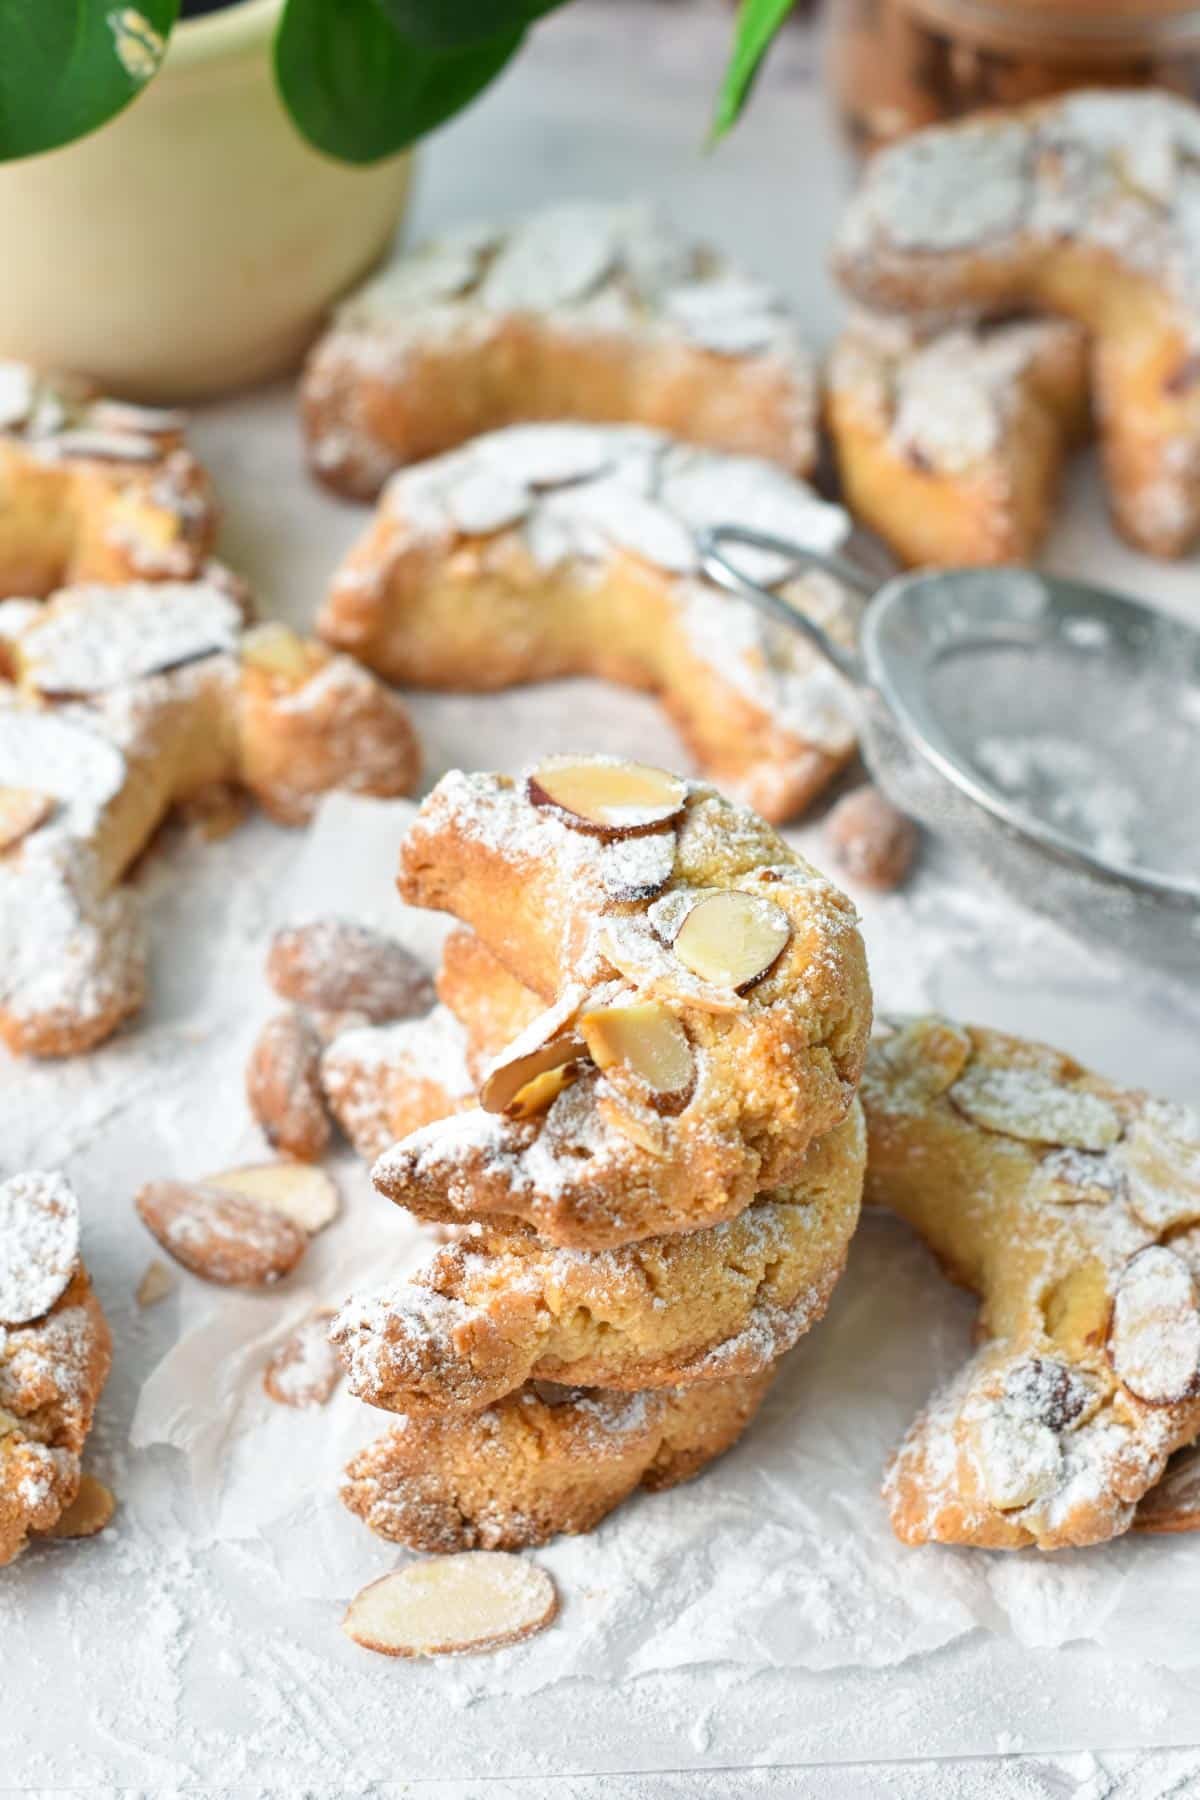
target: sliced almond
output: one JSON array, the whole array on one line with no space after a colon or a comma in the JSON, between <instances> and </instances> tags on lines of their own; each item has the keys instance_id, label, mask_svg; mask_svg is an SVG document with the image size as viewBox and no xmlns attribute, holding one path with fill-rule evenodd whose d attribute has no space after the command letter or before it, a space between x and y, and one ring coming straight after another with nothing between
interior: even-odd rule
<instances>
[{"instance_id":1,"label":"sliced almond","mask_svg":"<svg viewBox=\"0 0 1200 1800\"><path fill-rule=\"evenodd\" d=\"M305 1161L317 1161L329 1143L331 1128L320 1077L321 1039L311 1022L295 1008L266 1021L253 1047L245 1078L249 1108L273 1147Z\"/></svg>"},{"instance_id":2,"label":"sliced almond","mask_svg":"<svg viewBox=\"0 0 1200 1800\"><path fill-rule=\"evenodd\" d=\"M1063 1458L1058 1436L1052 1428L1032 1417L1000 1409L973 1420L968 1428L968 1437L989 1503L1000 1511L1014 1511L1054 1492L1061 1480Z\"/></svg>"},{"instance_id":3,"label":"sliced almond","mask_svg":"<svg viewBox=\"0 0 1200 1800\"><path fill-rule=\"evenodd\" d=\"M89 1538L104 1530L111 1521L116 1508L116 1498L104 1483L85 1472L81 1477L76 1497L55 1522L43 1535L60 1540Z\"/></svg>"},{"instance_id":4,"label":"sliced almond","mask_svg":"<svg viewBox=\"0 0 1200 1800\"><path fill-rule=\"evenodd\" d=\"M271 676L298 683L307 679L316 665L317 660L311 645L290 627L278 621L268 621L250 628L241 636L240 655L243 664Z\"/></svg>"},{"instance_id":5,"label":"sliced almond","mask_svg":"<svg viewBox=\"0 0 1200 1800\"><path fill-rule=\"evenodd\" d=\"M925 1016L907 1020L887 1034L876 1037L870 1045L864 1082L869 1092L878 1093L881 1110L909 1114L921 1111L953 1085L967 1065L973 1047L966 1031L937 1016Z\"/></svg>"},{"instance_id":6,"label":"sliced almond","mask_svg":"<svg viewBox=\"0 0 1200 1800\"><path fill-rule=\"evenodd\" d=\"M276 931L272 940L267 963L267 978L281 997L314 1011L325 1013L358 1013L371 1023L383 1024L428 1012L434 1003L433 980L427 967L400 943L382 933L351 919L327 916Z\"/></svg>"},{"instance_id":7,"label":"sliced almond","mask_svg":"<svg viewBox=\"0 0 1200 1800\"><path fill-rule=\"evenodd\" d=\"M509 1553L490 1551L469 1551L412 1563L365 1587L349 1604L342 1629L360 1646L383 1654L408 1657L461 1654L488 1651L520 1641L550 1624L558 1611L557 1593L548 1574L534 1563Z\"/></svg>"},{"instance_id":8,"label":"sliced almond","mask_svg":"<svg viewBox=\"0 0 1200 1800\"><path fill-rule=\"evenodd\" d=\"M331 1176L322 1169L283 1161L245 1166L205 1177L203 1185L247 1200L263 1207L311 1236L323 1229L338 1216L341 1206L340 1192Z\"/></svg>"},{"instance_id":9,"label":"sliced almond","mask_svg":"<svg viewBox=\"0 0 1200 1800\"><path fill-rule=\"evenodd\" d=\"M20 1422L15 1416L4 1408L0 1408L0 1441L7 1437L15 1435L21 1429Z\"/></svg>"},{"instance_id":10,"label":"sliced almond","mask_svg":"<svg viewBox=\"0 0 1200 1800\"><path fill-rule=\"evenodd\" d=\"M1030 1196L1055 1205L1107 1205L1122 1191L1124 1177L1112 1154L1062 1148L1049 1151L1041 1160L1030 1182Z\"/></svg>"},{"instance_id":11,"label":"sliced almond","mask_svg":"<svg viewBox=\"0 0 1200 1800\"><path fill-rule=\"evenodd\" d=\"M672 947L675 956L683 966L706 982L744 992L768 975L791 938L791 922L786 913L773 902L737 889L711 895L690 910L675 936Z\"/></svg>"},{"instance_id":12,"label":"sliced almond","mask_svg":"<svg viewBox=\"0 0 1200 1800\"><path fill-rule=\"evenodd\" d=\"M683 966L641 916L606 920L601 934L600 947L607 960L643 994L692 1006L698 1010L720 1015L744 1011L748 1002L730 986L718 986L695 975Z\"/></svg>"},{"instance_id":13,"label":"sliced almond","mask_svg":"<svg viewBox=\"0 0 1200 1800\"><path fill-rule=\"evenodd\" d=\"M64 1292L76 1271L79 1249L79 1211L75 1194L63 1176L55 1171L18 1173L0 1185L0 1325L18 1326L44 1316Z\"/></svg>"},{"instance_id":14,"label":"sliced almond","mask_svg":"<svg viewBox=\"0 0 1200 1800\"><path fill-rule=\"evenodd\" d=\"M332 1395L344 1371L340 1358L328 1335L332 1311L327 1309L318 1312L298 1326L274 1352L264 1373L263 1385L268 1396L279 1404L301 1409L324 1405Z\"/></svg>"},{"instance_id":15,"label":"sliced almond","mask_svg":"<svg viewBox=\"0 0 1200 1800\"><path fill-rule=\"evenodd\" d=\"M155 1258L148 1265L142 1276L135 1294L136 1303L144 1309L157 1305L172 1293L176 1285L176 1278L167 1264Z\"/></svg>"},{"instance_id":16,"label":"sliced almond","mask_svg":"<svg viewBox=\"0 0 1200 1800\"><path fill-rule=\"evenodd\" d=\"M1132 1210L1152 1231L1161 1232L1200 1218L1200 1121L1187 1108L1152 1102L1134 1122L1115 1155L1127 1179Z\"/></svg>"},{"instance_id":17,"label":"sliced almond","mask_svg":"<svg viewBox=\"0 0 1200 1800\"><path fill-rule=\"evenodd\" d=\"M998 1065L975 1061L949 1089L949 1098L958 1111L985 1130L1031 1142L1088 1151L1101 1151L1113 1146L1121 1136L1121 1121L1115 1109L1100 1096L1085 1089L1069 1086L1040 1069Z\"/></svg>"},{"instance_id":18,"label":"sliced almond","mask_svg":"<svg viewBox=\"0 0 1200 1800\"><path fill-rule=\"evenodd\" d=\"M657 831L679 819L687 799L687 784L681 778L649 765L600 757L557 755L543 759L528 777L527 794L532 805L551 809L575 829L609 838Z\"/></svg>"},{"instance_id":19,"label":"sliced almond","mask_svg":"<svg viewBox=\"0 0 1200 1800\"><path fill-rule=\"evenodd\" d=\"M611 899L626 903L651 899L660 894L670 880L674 870L677 843L675 831L667 830L612 839L604 845L601 854L601 881L606 893Z\"/></svg>"},{"instance_id":20,"label":"sliced almond","mask_svg":"<svg viewBox=\"0 0 1200 1800\"><path fill-rule=\"evenodd\" d=\"M539 1116L548 1110L560 1093L577 1079L581 1071L578 1060L573 1060L545 1070L524 1084L518 1091L504 1110L507 1117L519 1121Z\"/></svg>"},{"instance_id":21,"label":"sliced almond","mask_svg":"<svg viewBox=\"0 0 1200 1800\"><path fill-rule=\"evenodd\" d=\"M1183 1260L1167 1247L1153 1244L1134 1255L1121 1273L1113 1302L1108 1342L1109 1357L1115 1373L1131 1394L1149 1405L1177 1404L1194 1396L1200 1384L1200 1312L1193 1275Z\"/></svg>"},{"instance_id":22,"label":"sliced almond","mask_svg":"<svg viewBox=\"0 0 1200 1800\"><path fill-rule=\"evenodd\" d=\"M58 803L54 795L36 789L19 787L0 787L0 853L10 849L46 821L56 809Z\"/></svg>"},{"instance_id":23,"label":"sliced almond","mask_svg":"<svg viewBox=\"0 0 1200 1800\"><path fill-rule=\"evenodd\" d=\"M479 1097L481 1108L491 1113L508 1113L521 1091L544 1075L556 1071L586 1055L586 1046L574 1027L582 997L578 991L564 997L536 1017L504 1051L490 1063L484 1074Z\"/></svg>"},{"instance_id":24,"label":"sliced almond","mask_svg":"<svg viewBox=\"0 0 1200 1800\"><path fill-rule=\"evenodd\" d=\"M605 1122L649 1154L661 1158L666 1156L669 1142L667 1124L661 1108L650 1105L627 1092L610 1086L600 1089L597 1098L598 1111Z\"/></svg>"},{"instance_id":25,"label":"sliced almond","mask_svg":"<svg viewBox=\"0 0 1200 1800\"><path fill-rule=\"evenodd\" d=\"M686 1032L677 1018L660 1002L649 1001L600 1009L580 1016L579 1031L594 1061L601 1070L626 1069L648 1090L662 1110L678 1110L686 1101L695 1080L695 1060Z\"/></svg>"},{"instance_id":26,"label":"sliced almond","mask_svg":"<svg viewBox=\"0 0 1200 1800\"><path fill-rule=\"evenodd\" d=\"M207 1185L174 1181L154 1181L143 1187L134 1200L139 1216L166 1252L197 1276L218 1284L258 1288L273 1284L291 1271L302 1257L310 1239L307 1232L265 1204Z\"/></svg>"}]
</instances>

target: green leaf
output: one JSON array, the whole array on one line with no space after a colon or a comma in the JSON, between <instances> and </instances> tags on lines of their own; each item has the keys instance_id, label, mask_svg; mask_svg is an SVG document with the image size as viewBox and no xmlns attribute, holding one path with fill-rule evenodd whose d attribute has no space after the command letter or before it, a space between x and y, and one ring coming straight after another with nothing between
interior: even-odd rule
<instances>
[{"instance_id":1,"label":"green leaf","mask_svg":"<svg viewBox=\"0 0 1200 1800\"><path fill-rule=\"evenodd\" d=\"M444 49L485 42L510 31L523 30L537 18L563 4L566 0L378 0L378 4L402 37L414 42Z\"/></svg>"},{"instance_id":2,"label":"green leaf","mask_svg":"<svg viewBox=\"0 0 1200 1800\"><path fill-rule=\"evenodd\" d=\"M793 5L795 0L741 0L735 28L734 45L717 101L711 133L711 141L716 143L730 129L739 117L763 58L773 39Z\"/></svg>"},{"instance_id":3,"label":"green leaf","mask_svg":"<svg viewBox=\"0 0 1200 1800\"><path fill-rule=\"evenodd\" d=\"M375 0L288 0L275 43L276 78L283 100L300 131L315 147L340 160L368 164L411 145L470 103L506 64L523 39L523 26L466 48L440 49L400 36Z\"/></svg>"},{"instance_id":4,"label":"green leaf","mask_svg":"<svg viewBox=\"0 0 1200 1800\"><path fill-rule=\"evenodd\" d=\"M101 126L134 99L157 70L178 12L178 0L138 0L137 7L114 5L113 0L0 0L0 160L19 158L59 147Z\"/></svg>"}]
</instances>

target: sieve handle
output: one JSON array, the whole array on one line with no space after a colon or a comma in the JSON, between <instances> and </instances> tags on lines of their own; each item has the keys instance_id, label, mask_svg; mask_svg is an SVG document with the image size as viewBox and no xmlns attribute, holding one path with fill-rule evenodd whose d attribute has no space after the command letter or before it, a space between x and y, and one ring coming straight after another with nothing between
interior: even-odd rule
<instances>
[{"instance_id":1,"label":"sieve handle","mask_svg":"<svg viewBox=\"0 0 1200 1800\"><path fill-rule=\"evenodd\" d=\"M816 551L756 529L729 524L721 524L703 530L697 540L703 570L716 584L743 597L774 621L803 636L818 654L857 689L869 686L863 664L857 654L834 642L818 625L770 589L760 585L736 567L723 551L726 544L761 550L789 559L791 563L821 570L869 600L875 592L875 585L861 568L836 553Z\"/></svg>"}]
</instances>

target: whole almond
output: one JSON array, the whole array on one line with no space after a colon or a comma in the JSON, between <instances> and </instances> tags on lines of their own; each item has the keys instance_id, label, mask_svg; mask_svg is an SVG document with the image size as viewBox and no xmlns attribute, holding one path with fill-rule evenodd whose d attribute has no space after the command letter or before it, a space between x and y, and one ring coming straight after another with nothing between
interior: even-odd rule
<instances>
[{"instance_id":1,"label":"whole almond","mask_svg":"<svg viewBox=\"0 0 1200 1800\"><path fill-rule=\"evenodd\" d=\"M218 1284L256 1288L269 1286L289 1273L303 1257L310 1235L281 1214L248 1198L197 1183L162 1180L148 1183L139 1191L134 1204L143 1222L168 1254L196 1275Z\"/></svg>"},{"instance_id":2,"label":"whole almond","mask_svg":"<svg viewBox=\"0 0 1200 1800\"><path fill-rule=\"evenodd\" d=\"M332 1132L320 1082L321 1039L313 1026L299 1010L292 1009L268 1020L257 1037L247 1068L246 1084L249 1107L272 1146L305 1161L317 1161L327 1146Z\"/></svg>"},{"instance_id":3,"label":"whole almond","mask_svg":"<svg viewBox=\"0 0 1200 1800\"><path fill-rule=\"evenodd\" d=\"M432 976L422 963L394 939L351 920L327 917L276 932L266 962L268 979L280 997L319 1012L358 1012L372 1023L385 1023L429 1011L434 999Z\"/></svg>"},{"instance_id":4,"label":"whole almond","mask_svg":"<svg viewBox=\"0 0 1200 1800\"><path fill-rule=\"evenodd\" d=\"M890 803L878 789L868 783L843 797L832 809L826 822L825 836L834 861L850 878L883 892L895 888L906 879L916 855L919 841L917 826Z\"/></svg>"}]
</instances>

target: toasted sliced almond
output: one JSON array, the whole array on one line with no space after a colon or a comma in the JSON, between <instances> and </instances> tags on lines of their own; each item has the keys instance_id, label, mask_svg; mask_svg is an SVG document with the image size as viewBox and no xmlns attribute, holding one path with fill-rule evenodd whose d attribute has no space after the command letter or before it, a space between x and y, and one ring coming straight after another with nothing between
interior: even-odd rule
<instances>
[{"instance_id":1,"label":"toasted sliced almond","mask_svg":"<svg viewBox=\"0 0 1200 1800\"><path fill-rule=\"evenodd\" d=\"M0 853L13 847L47 820L56 809L57 801L53 795L36 789L17 787L0 787Z\"/></svg>"},{"instance_id":2,"label":"toasted sliced almond","mask_svg":"<svg viewBox=\"0 0 1200 1800\"><path fill-rule=\"evenodd\" d=\"M1108 1340L1109 1359L1118 1378L1134 1397L1150 1405L1170 1405L1192 1398L1200 1385L1200 1312L1193 1275L1183 1260L1167 1247L1153 1244L1134 1255L1121 1273L1114 1298Z\"/></svg>"},{"instance_id":3,"label":"toasted sliced almond","mask_svg":"<svg viewBox=\"0 0 1200 1800\"><path fill-rule=\"evenodd\" d=\"M712 895L691 908L676 934L671 948L682 965L704 981L743 992L768 975L791 937L791 923L786 913L772 901L736 889Z\"/></svg>"},{"instance_id":4,"label":"toasted sliced almond","mask_svg":"<svg viewBox=\"0 0 1200 1800\"><path fill-rule=\"evenodd\" d=\"M898 1113L914 1113L922 1110L952 1086L968 1063L973 1045L966 1031L937 1016L911 1018L871 1042L865 1079L868 1090L878 1094L881 1110Z\"/></svg>"},{"instance_id":5,"label":"toasted sliced almond","mask_svg":"<svg viewBox=\"0 0 1200 1800\"><path fill-rule=\"evenodd\" d=\"M176 1278L167 1264L155 1258L148 1265L139 1283L135 1296L138 1305L144 1309L158 1304L172 1293L176 1285Z\"/></svg>"},{"instance_id":6,"label":"toasted sliced almond","mask_svg":"<svg viewBox=\"0 0 1200 1800\"><path fill-rule=\"evenodd\" d=\"M291 683L300 683L306 680L320 661L311 645L288 626L278 621L269 621L249 628L242 636L240 646L241 661L244 665Z\"/></svg>"},{"instance_id":7,"label":"toasted sliced almond","mask_svg":"<svg viewBox=\"0 0 1200 1800\"><path fill-rule=\"evenodd\" d=\"M242 1197L267 1209L311 1236L323 1229L338 1216L341 1206L340 1193L331 1176L320 1168L282 1161L245 1166L205 1177L203 1185L222 1192Z\"/></svg>"},{"instance_id":8,"label":"toasted sliced almond","mask_svg":"<svg viewBox=\"0 0 1200 1800\"><path fill-rule=\"evenodd\" d=\"M273 1147L306 1161L316 1161L328 1145L331 1129L320 1078L321 1038L308 1019L294 1008L267 1021L254 1044L246 1074L247 1098L251 1111Z\"/></svg>"},{"instance_id":9,"label":"toasted sliced almond","mask_svg":"<svg viewBox=\"0 0 1200 1800\"><path fill-rule=\"evenodd\" d=\"M681 778L652 766L602 757L559 755L543 759L528 777L527 796L534 806L553 809L565 822L577 830L606 837L619 837L656 831L674 822L681 814L687 798L687 784Z\"/></svg>"},{"instance_id":10,"label":"toasted sliced almond","mask_svg":"<svg viewBox=\"0 0 1200 1800\"><path fill-rule=\"evenodd\" d=\"M79 1212L75 1194L63 1176L56 1172L29 1172L15 1175L0 1185L0 1325L22 1325L45 1315L65 1291L76 1269L79 1249Z\"/></svg>"},{"instance_id":11,"label":"toasted sliced almond","mask_svg":"<svg viewBox=\"0 0 1200 1800\"><path fill-rule=\"evenodd\" d=\"M483 1652L518 1642L550 1624L558 1611L557 1594L549 1575L536 1564L507 1552L470 1551L414 1562L365 1587L350 1604L343 1622L344 1632L362 1647L387 1655L411 1657Z\"/></svg>"},{"instance_id":12,"label":"toasted sliced almond","mask_svg":"<svg viewBox=\"0 0 1200 1800\"><path fill-rule=\"evenodd\" d=\"M650 1093L663 1110L675 1110L684 1103L694 1084L695 1062L688 1036L678 1019L660 1002L649 1001L600 1009L580 1016L579 1029L593 1060L602 1071L617 1068L629 1071Z\"/></svg>"},{"instance_id":13,"label":"toasted sliced almond","mask_svg":"<svg viewBox=\"0 0 1200 1800\"><path fill-rule=\"evenodd\" d=\"M581 1071L579 1060L573 1060L543 1071L521 1087L504 1110L507 1117L519 1121L539 1116L548 1110L560 1093L577 1079Z\"/></svg>"},{"instance_id":14,"label":"toasted sliced almond","mask_svg":"<svg viewBox=\"0 0 1200 1800\"><path fill-rule=\"evenodd\" d=\"M1113 1146L1121 1136L1121 1121L1115 1109L1100 1096L1085 1089L1068 1086L1040 1069L997 1065L977 1061L971 1064L949 1090L949 1098L958 1111L985 1130L1031 1142L1088 1151L1101 1151Z\"/></svg>"},{"instance_id":15,"label":"toasted sliced almond","mask_svg":"<svg viewBox=\"0 0 1200 1800\"><path fill-rule=\"evenodd\" d=\"M394 939L352 920L329 915L275 932L267 961L267 978L281 998L320 1013L358 1013L371 1023L381 1024L422 1014L432 1007L435 997L432 978L424 964Z\"/></svg>"},{"instance_id":16,"label":"toasted sliced almond","mask_svg":"<svg viewBox=\"0 0 1200 1800\"><path fill-rule=\"evenodd\" d=\"M256 1288L273 1284L291 1271L302 1257L310 1239L308 1233L266 1204L208 1185L175 1181L154 1181L141 1188L135 1202L139 1216L166 1252L197 1276L215 1283Z\"/></svg>"},{"instance_id":17,"label":"toasted sliced almond","mask_svg":"<svg viewBox=\"0 0 1200 1800\"><path fill-rule=\"evenodd\" d=\"M1056 1491L1062 1476L1062 1450L1055 1430L1034 1418L1002 1409L973 1420L967 1431L988 1501L1000 1511L1017 1510Z\"/></svg>"},{"instance_id":18,"label":"toasted sliced almond","mask_svg":"<svg viewBox=\"0 0 1200 1800\"><path fill-rule=\"evenodd\" d=\"M275 1350L264 1373L263 1385L268 1396L277 1403L301 1409L324 1405L332 1395L343 1373L341 1360L327 1333L333 1311L326 1309L318 1312L300 1325Z\"/></svg>"},{"instance_id":19,"label":"toasted sliced almond","mask_svg":"<svg viewBox=\"0 0 1200 1800\"><path fill-rule=\"evenodd\" d=\"M492 1113L508 1113L522 1090L544 1075L560 1069L586 1055L586 1046L574 1028L582 995L573 993L564 997L534 1019L529 1025L485 1070L479 1097L482 1110Z\"/></svg>"},{"instance_id":20,"label":"toasted sliced almond","mask_svg":"<svg viewBox=\"0 0 1200 1800\"><path fill-rule=\"evenodd\" d=\"M606 920L601 934L600 947L607 960L645 995L692 1006L699 1010L719 1015L744 1011L748 1003L732 987L715 985L694 975L680 963L642 917L626 917Z\"/></svg>"},{"instance_id":21,"label":"toasted sliced almond","mask_svg":"<svg viewBox=\"0 0 1200 1800\"><path fill-rule=\"evenodd\" d=\"M81 1477L76 1497L44 1535L53 1539L81 1539L93 1537L105 1529L113 1517L116 1507L115 1497L105 1484L85 1472Z\"/></svg>"}]
</instances>

